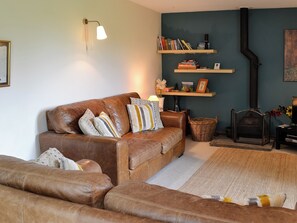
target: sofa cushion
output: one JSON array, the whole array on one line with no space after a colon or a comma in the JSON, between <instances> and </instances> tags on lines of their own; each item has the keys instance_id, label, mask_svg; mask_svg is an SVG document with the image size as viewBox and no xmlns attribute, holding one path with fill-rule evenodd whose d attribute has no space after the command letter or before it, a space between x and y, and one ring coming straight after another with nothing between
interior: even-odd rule
<instances>
[{"instance_id":1,"label":"sofa cushion","mask_svg":"<svg viewBox=\"0 0 297 223\"><path fill-rule=\"evenodd\" d=\"M118 132L108 115L104 112L101 112L99 116L94 118L94 123L95 127L99 132L102 136L115 137L121 138L119 137L121 137Z\"/></svg>"},{"instance_id":2,"label":"sofa cushion","mask_svg":"<svg viewBox=\"0 0 297 223\"><path fill-rule=\"evenodd\" d=\"M131 103L130 101L130 97L140 98L138 94L134 92L130 93L124 94L109 97L102 99L110 117L118 131L121 136L129 132L130 130L130 125L129 118L126 106Z\"/></svg>"},{"instance_id":3,"label":"sofa cushion","mask_svg":"<svg viewBox=\"0 0 297 223\"><path fill-rule=\"evenodd\" d=\"M128 104L127 106L130 122L133 134L134 133L149 130L153 130L155 129L155 125L154 108L152 103L148 103L150 104L142 105L136 105Z\"/></svg>"},{"instance_id":4,"label":"sofa cushion","mask_svg":"<svg viewBox=\"0 0 297 223\"><path fill-rule=\"evenodd\" d=\"M169 189L155 185L151 185L141 182L130 182L130 183L120 185L110 190L106 195L104 201L104 205L105 209L142 217L146 217L166 222L187 222L198 223L222 222L220 223L243 222L248 223L252 222L256 223L265 222L281 223L286 222L296 222L297 218L296 210L292 210L284 208L274 207L270 207L260 208L256 206L243 206L234 204L215 201L206 199L193 195L174 190Z\"/></svg>"},{"instance_id":5,"label":"sofa cushion","mask_svg":"<svg viewBox=\"0 0 297 223\"><path fill-rule=\"evenodd\" d=\"M96 207L101 207L105 195L113 186L108 176L104 174L89 172L70 170L65 170L44 166L12 157L0 155L0 184L3 185L38 194L61 199L64 200Z\"/></svg>"},{"instance_id":6,"label":"sofa cushion","mask_svg":"<svg viewBox=\"0 0 297 223\"><path fill-rule=\"evenodd\" d=\"M154 223L161 222L145 218L140 218L135 216L127 215L97 208L90 207L83 205L35 194L0 185L0 222L3 223L120 223Z\"/></svg>"},{"instance_id":7,"label":"sofa cushion","mask_svg":"<svg viewBox=\"0 0 297 223\"><path fill-rule=\"evenodd\" d=\"M100 134L95 127L93 123L93 120L95 117L92 111L88 109L87 109L84 114L79 120L78 123L80 128L82 132L86 135L100 136Z\"/></svg>"},{"instance_id":8,"label":"sofa cushion","mask_svg":"<svg viewBox=\"0 0 297 223\"><path fill-rule=\"evenodd\" d=\"M183 134L182 129L173 127L165 127L167 128L157 129L159 130L141 132L135 133L130 132L122 137L126 139L131 138L136 138L149 139L155 141L160 142L162 146L162 154L164 154L169 151L172 147L180 141L182 140L182 138Z\"/></svg>"},{"instance_id":9,"label":"sofa cushion","mask_svg":"<svg viewBox=\"0 0 297 223\"><path fill-rule=\"evenodd\" d=\"M129 169L133 170L143 163L155 157L161 153L161 143L152 140L144 139L130 138L126 140L129 148Z\"/></svg>"},{"instance_id":10,"label":"sofa cushion","mask_svg":"<svg viewBox=\"0 0 297 223\"><path fill-rule=\"evenodd\" d=\"M163 124L160 117L159 104L159 102L157 101L152 101L136 98L131 98L131 104L141 105L145 105L151 103L153 103L154 109L154 117L156 126L155 129L162 128L164 128Z\"/></svg>"},{"instance_id":11,"label":"sofa cushion","mask_svg":"<svg viewBox=\"0 0 297 223\"><path fill-rule=\"evenodd\" d=\"M103 111L107 112L104 104L101 99L93 99L89 100L59 106L53 109L46 112L47 120L47 126L49 131L54 131L57 133L72 133L74 134L81 133L78 123L79 120L83 115L87 109L91 110L96 117Z\"/></svg>"}]
</instances>

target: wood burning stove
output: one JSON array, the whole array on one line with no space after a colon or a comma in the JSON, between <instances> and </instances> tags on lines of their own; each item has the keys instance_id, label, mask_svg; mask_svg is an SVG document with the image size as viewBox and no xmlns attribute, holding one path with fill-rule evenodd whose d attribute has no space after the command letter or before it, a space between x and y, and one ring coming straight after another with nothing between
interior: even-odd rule
<instances>
[{"instance_id":1,"label":"wood burning stove","mask_svg":"<svg viewBox=\"0 0 297 223\"><path fill-rule=\"evenodd\" d=\"M241 53L245 55L249 59L250 65L250 78L249 95L250 109L240 111L236 112L233 108L231 111L231 129L232 135L234 142L241 142L253 144L259 144L263 145L268 143L270 140L270 113L262 113L258 108L258 69L260 64L256 55L249 49L248 44L248 8L240 8L240 31Z\"/></svg>"},{"instance_id":2,"label":"wood burning stove","mask_svg":"<svg viewBox=\"0 0 297 223\"><path fill-rule=\"evenodd\" d=\"M270 116L269 112L263 113L257 110L251 109L236 112L233 108L231 111L231 117L232 135L234 142L239 142L253 144L257 144L264 145L270 142Z\"/></svg>"}]
</instances>

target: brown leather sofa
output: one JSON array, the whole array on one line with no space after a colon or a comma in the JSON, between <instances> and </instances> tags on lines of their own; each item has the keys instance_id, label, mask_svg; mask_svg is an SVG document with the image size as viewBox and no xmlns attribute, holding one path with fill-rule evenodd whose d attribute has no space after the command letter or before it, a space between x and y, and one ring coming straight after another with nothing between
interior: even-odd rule
<instances>
[{"instance_id":1,"label":"brown leather sofa","mask_svg":"<svg viewBox=\"0 0 297 223\"><path fill-rule=\"evenodd\" d=\"M31 223L35 222L50 223L105 223L109 222L113 223L124 222L129 223L144 222L142 223L159 222L154 220L114 212L102 209L105 194L113 187L109 177L101 173L93 172L94 167L84 166L91 172L81 171L68 171L44 166L12 157L0 155L0 223Z\"/></svg>"},{"instance_id":2,"label":"brown leather sofa","mask_svg":"<svg viewBox=\"0 0 297 223\"><path fill-rule=\"evenodd\" d=\"M30 162L11 157L0 155L0 222L15 223L47 222L54 223L88 223L139 222L143 223L152 222L176 222L183 223L190 222L194 223L251 222L258 223L262 222L289 223L297 222L297 211L281 208L261 208L253 206L244 206L203 199L196 196L141 182L131 182L113 187L108 176L99 172L88 164L82 168L90 171L69 171L43 166Z\"/></svg>"},{"instance_id":3,"label":"brown leather sofa","mask_svg":"<svg viewBox=\"0 0 297 223\"><path fill-rule=\"evenodd\" d=\"M59 106L51 110L46 112L48 131L39 135L40 151L43 152L51 147L55 147L65 156L76 161L82 159L90 159L96 161L101 167L103 172L110 177L114 185L120 184L132 180L145 180L149 178L174 159L182 155L185 148L185 133L186 117L184 113L166 112L161 112L161 118L165 128L152 131L148 131L137 133L132 133L130 127L129 118L126 105L130 103L130 97L139 98L137 93L133 92L100 99L95 99ZM78 120L88 108L97 116L103 111L108 114L122 137L120 138L83 135L78 125Z\"/></svg>"}]
</instances>

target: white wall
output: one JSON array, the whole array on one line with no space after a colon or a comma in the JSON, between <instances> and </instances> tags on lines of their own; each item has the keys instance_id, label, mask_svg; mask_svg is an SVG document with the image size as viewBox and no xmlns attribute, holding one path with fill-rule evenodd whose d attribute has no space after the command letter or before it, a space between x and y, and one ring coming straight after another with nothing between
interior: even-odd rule
<instances>
[{"instance_id":1,"label":"white wall","mask_svg":"<svg viewBox=\"0 0 297 223\"><path fill-rule=\"evenodd\" d=\"M49 1L27 0L0 0L0 40L8 40L12 41L11 66L11 86L6 88L0 88L0 154L10 155L25 159L32 159L39 155L38 134L47 130L45 116L45 111L58 105L94 98L98 98L133 91L139 92L142 97L146 97L154 92L154 81L161 76L161 58L156 52L156 37L160 34L161 20L160 14L139 6L126 0L53 0ZM96 24L91 22L88 26L89 39L88 43L89 51L86 50L83 20L84 16L90 20L99 20L106 30L109 39L101 41L95 39Z\"/></svg>"}]
</instances>

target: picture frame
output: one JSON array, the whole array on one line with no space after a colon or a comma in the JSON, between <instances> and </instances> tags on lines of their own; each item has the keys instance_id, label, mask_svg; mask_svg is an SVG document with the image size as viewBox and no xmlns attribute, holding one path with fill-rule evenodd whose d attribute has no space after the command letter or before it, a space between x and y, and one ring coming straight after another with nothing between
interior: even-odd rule
<instances>
[{"instance_id":1,"label":"picture frame","mask_svg":"<svg viewBox=\"0 0 297 223\"><path fill-rule=\"evenodd\" d=\"M284 30L284 75L283 79L285 82L296 81L297 81L297 59L296 61L297 55L297 30L296 30L290 29L292 30Z\"/></svg>"},{"instance_id":2,"label":"picture frame","mask_svg":"<svg viewBox=\"0 0 297 223\"><path fill-rule=\"evenodd\" d=\"M10 86L10 68L11 46L11 42L9 41L4 40L0 40L0 87L6 87Z\"/></svg>"},{"instance_id":3,"label":"picture frame","mask_svg":"<svg viewBox=\"0 0 297 223\"><path fill-rule=\"evenodd\" d=\"M214 65L214 69L217 70L221 69L220 68L220 63L215 63Z\"/></svg>"},{"instance_id":4,"label":"picture frame","mask_svg":"<svg viewBox=\"0 0 297 223\"><path fill-rule=\"evenodd\" d=\"M208 79L202 78L201 77L198 81L197 87L196 90L197 93L205 93L207 88L208 83Z\"/></svg>"}]
</instances>

